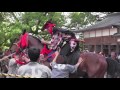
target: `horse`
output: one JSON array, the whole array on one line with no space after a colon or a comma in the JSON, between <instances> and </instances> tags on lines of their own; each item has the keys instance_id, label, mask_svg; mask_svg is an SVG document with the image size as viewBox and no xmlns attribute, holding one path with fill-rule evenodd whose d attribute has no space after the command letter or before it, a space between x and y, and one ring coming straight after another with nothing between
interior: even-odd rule
<instances>
[{"instance_id":1,"label":"horse","mask_svg":"<svg viewBox=\"0 0 120 90\"><path fill-rule=\"evenodd\" d=\"M17 38L15 38L14 43L13 41L9 49L11 53L14 53L15 52L20 55L21 52L23 52L27 54L27 50L31 47L35 47L39 49L40 49L40 52L43 48L44 46L45 48L45 45L42 43L41 42L39 38L39 37L31 35L29 35L29 32L27 38L25 41L26 42L29 44L25 46L27 47L21 47L23 46L19 45L20 39L21 41L21 36L20 36ZM41 63L49 67L50 69L50 65L48 61L45 61ZM26 30L23 30L23 33L20 35L24 35L26 32L27 34ZM47 45L46 46L46 48L49 49ZM43 56L46 58L47 56L48 55ZM39 61L39 63L40 63L40 62Z\"/></svg>"},{"instance_id":2,"label":"horse","mask_svg":"<svg viewBox=\"0 0 120 90\"><path fill-rule=\"evenodd\" d=\"M77 73L72 75L72 73L70 77L80 77L82 73L83 76L81 77L86 77L88 76L90 78L100 78L104 77L104 75L107 70L107 63L105 59L106 58L102 56L94 53L92 52L86 52L80 53L79 46L78 48L79 44L78 43L74 50L75 51L71 52L71 47L69 42L67 42L65 46L64 44L64 48L63 46L60 53L66 56L63 56L67 58L65 60L68 60L66 61L67 63L68 64L75 65L81 57L83 60L78 69Z\"/></svg>"},{"instance_id":3,"label":"horse","mask_svg":"<svg viewBox=\"0 0 120 90\"><path fill-rule=\"evenodd\" d=\"M74 77L80 77L81 73L82 72L86 73L82 75L85 75L85 77L87 76L89 78L104 78L104 76L107 70L107 63L105 57L94 53L88 52L80 53L80 50L78 48L78 44L79 46L78 42L76 42L74 39L74 43L77 43L76 46L75 48L74 46L74 50L70 45L70 42L68 42L72 40L70 38L73 37L75 38L75 36L73 32L68 30L65 30L61 28L60 30L58 27L58 29L54 26L56 25L50 22L52 21L47 21L49 22L46 22L42 29L43 30L47 30L53 37L54 35L54 30L56 33L56 28L59 31L61 31L65 33L65 34L69 34L68 36L70 35L71 37L68 39L69 38L65 39L67 38L63 37L62 44L65 40L66 44L63 45L63 47L61 47L61 51L60 54L63 55L62 62L61 59L58 58L57 62L61 61L59 62L62 63L66 61L67 63L68 64L75 65L80 58L82 58L82 62L79 66L77 73ZM66 41L67 39L68 41Z\"/></svg>"},{"instance_id":4,"label":"horse","mask_svg":"<svg viewBox=\"0 0 120 90\"><path fill-rule=\"evenodd\" d=\"M12 48L15 49L13 48L17 48L15 42L12 46L12 43L10 47L7 51L7 48L4 52L4 54L2 58L0 58L2 61L0 61L0 72L3 73L7 73L8 71L9 61L11 58L12 53L14 53L14 51L11 51ZM0 78L6 78L6 76L1 76ZM16 43L17 38L16 38L12 41L15 41ZM3 58L6 58L4 61ZM10 48L11 48L11 49L10 49Z\"/></svg>"},{"instance_id":5,"label":"horse","mask_svg":"<svg viewBox=\"0 0 120 90\"><path fill-rule=\"evenodd\" d=\"M27 37L26 41L28 43L28 46L25 47L25 48L23 48L19 46L18 43L19 43L21 35L18 39L16 38L14 41L11 45L9 49L9 51L11 51L11 53L17 52L20 53L21 50L23 51L23 50L25 50L31 47L33 47L33 46L40 49L41 50L43 49L44 46L41 42L37 37L31 35L28 35L28 37ZM50 68L50 62L47 61L54 52L50 53L49 56L46 55L45 58L46 58L46 61L42 62L44 65L48 66ZM63 59L62 59L62 57L59 57L59 59L61 59L61 60L59 60L57 61L58 63L62 62ZM23 31L22 35L24 35L27 32ZM54 42L55 40L53 39L51 40L51 42ZM57 29L56 32L54 32L54 34L57 33ZM53 59L52 57L51 59ZM60 36L60 34L59 35ZM52 45L51 45L52 46ZM57 46L57 45L56 45ZM22 48L22 49L21 48ZM22 50L23 49L23 50ZM54 51L54 50L53 50Z\"/></svg>"}]
</instances>

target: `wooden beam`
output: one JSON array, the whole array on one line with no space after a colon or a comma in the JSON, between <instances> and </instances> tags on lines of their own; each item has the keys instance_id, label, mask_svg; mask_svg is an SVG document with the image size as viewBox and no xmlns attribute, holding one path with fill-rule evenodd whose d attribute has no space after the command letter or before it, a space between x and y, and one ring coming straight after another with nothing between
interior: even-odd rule
<instances>
[{"instance_id":1,"label":"wooden beam","mask_svg":"<svg viewBox=\"0 0 120 90\"><path fill-rule=\"evenodd\" d=\"M117 43L116 48L116 52L119 53L119 43Z\"/></svg>"},{"instance_id":2,"label":"wooden beam","mask_svg":"<svg viewBox=\"0 0 120 90\"><path fill-rule=\"evenodd\" d=\"M111 45L109 43L108 48L108 54L112 53L111 52Z\"/></svg>"},{"instance_id":3,"label":"wooden beam","mask_svg":"<svg viewBox=\"0 0 120 90\"><path fill-rule=\"evenodd\" d=\"M103 44L101 44L101 52L103 52Z\"/></svg>"},{"instance_id":4,"label":"wooden beam","mask_svg":"<svg viewBox=\"0 0 120 90\"><path fill-rule=\"evenodd\" d=\"M96 53L96 45L94 45L94 50Z\"/></svg>"}]
</instances>

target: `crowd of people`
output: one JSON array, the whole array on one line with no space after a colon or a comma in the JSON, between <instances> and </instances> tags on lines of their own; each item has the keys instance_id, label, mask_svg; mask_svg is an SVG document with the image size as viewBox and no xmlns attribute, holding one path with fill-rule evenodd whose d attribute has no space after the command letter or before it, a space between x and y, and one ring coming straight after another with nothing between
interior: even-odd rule
<instances>
[{"instance_id":1,"label":"crowd of people","mask_svg":"<svg viewBox=\"0 0 120 90\"><path fill-rule=\"evenodd\" d=\"M60 46L59 48L56 52L55 50L55 55L54 59L50 63L50 68L45 65L42 63L45 59L44 55L39 48L34 47L30 47L27 52L27 56L23 55L22 57L20 54L16 53L12 58L6 58L5 56L3 59L2 56L1 57L3 60L5 58L5 60L3 61L9 61L8 68L8 70L7 74L11 74L25 76L29 76L35 78L69 78L69 74L71 73L75 73L76 72L78 67L82 60L83 59L79 59L78 63L75 65L70 65L65 62L60 64L56 63L56 61L59 55L60 51ZM54 39L53 39L54 37L52 39L51 42L49 41L44 40L43 38L39 37L39 38L41 42L42 43L46 45L51 45L52 49L54 50L53 48L57 49L57 44L59 43L58 39L59 38L61 40L62 38L63 37L58 37L58 38ZM64 38L71 38L72 36L68 34L62 35ZM25 30L21 36L21 40L17 42L19 43L17 44L20 44L22 39L23 34L24 36ZM50 44L52 43L54 44L52 41L54 41L52 40L56 41L55 45L53 46ZM13 76L14 77L8 76L6 77L9 78L14 78L12 77L16 78ZM79 42L84 42L84 40L79 40ZM43 48L43 51L47 49L45 48ZM60 35L58 36L61 36L61 33L59 33ZM2 55L4 56L4 54Z\"/></svg>"},{"instance_id":2,"label":"crowd of people","mask_svg":"<svg viewBox=\"0 0 120 90\"><path fill-rule=\"evenodd\" d=\"M61 50L59 47L55 53L55 57L51 63L50 64L51 68L48 67L41 63L41 61L45 60L44 59L44 57L41 53L40 55L40 49L33 47L32 47L28 49L28 57L24 56L21 57L19 54L10 59L11 58L6 58L6 60L9 60L8 68L8 72L6 73L11 74L12 74L24 76L29 76L33 78L69 78L69 74L71 73L75 73L76 72L78 67L82 61L82 59L79 59L78 63L75 65L70 65L65 63L67 62L65 62L61 64L57 64L56 61L60 53L60 49ZM120 63L120 54L116 54L116 52L111 52L111 54L107 57L105 58L109 58L116 61L116 62ZM18 64L16 61L21 58L21 60L25 62L25 64ZM97 53L104 56L104 53L101 52ZM8 78L16 78L13 76L14 77L9 76L5 77ZM89 52L88 50L85 52ZM1 55L2 57L2 52Z\"/></svg>"},{"instance_id":3,"label":"crowd of people","mask_svg":"<svg viewBox=\"0 0 120 90\"><path fill-rule=\"evenodd\" d=\"M51 63L50 64L51 68L48 67L44 65L41 61L44 61L44 57L41 53L40 55L40 49L33 47L32 47L28 49L28 57L24 56L21 57L19 54L15 56L13 57L15 58L6 58L4 59L9 60L8 68L8 72L6 73L11 74L25 76L29 76L33 78L69 78L69 74L71 73L75 73L76 72L78 67L82 61L82 59L79 59L78 63L75 65L70 65L65 63L67 62L65 62L61 64L57 64L56 61L60 53L60 49L61 50L59 47L55 53L55 57ZM109 58L116 61L116 62L120 63L120 54L118 54L115 52L111 52L111 54L107 57L105 58ZM16 61L21 58L21 60L25 62L25 64L20 64L16 62ZM105 56L103 52L101 52L97 53L103 56ZM5 77L8 78L16 78L13 76L14 77L9 76ZM1 51L0 55L2 58L3 53ZM89 52L87 49L86 52Z\"/></svg>"},{"instance_id":4,"label":"crowd of people","mask_svg":"<svg viewBox=\"0 0 120 90\"><path fill-rule=\"evenodd\" d=\"M28 49L28 54L29 58L28 58L24 56L20 57L20 55L16 55L15 57L10 59L8 58L6 58L6 60L9 59L8 72L6 73L11 74L25 76L30 76L32 78L69 78L69 74L71 73L75 73L76 72L78 67L82 60L79 60L77 64L75 65L70 65L65 63L65 62L61 64L57 64L56 61L60 53L59 54L60 50L60 47L55 53L55 57L51 63L50 62L51 69L44 65L45 64L40 63L40 60L44 60L43 59L42 55L40 55L40 49L33 47L32 47ZM26 64L18 64L16 61L21 58L25 63L26 61ZM14 77L9 76L5 77L8 78L16 78L13 76Z\"/></svg>"}]
</instances>

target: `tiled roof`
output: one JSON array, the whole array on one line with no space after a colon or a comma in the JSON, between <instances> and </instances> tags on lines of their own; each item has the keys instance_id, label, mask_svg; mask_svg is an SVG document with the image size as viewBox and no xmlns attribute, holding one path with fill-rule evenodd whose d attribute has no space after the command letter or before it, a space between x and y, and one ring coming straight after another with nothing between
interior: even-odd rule
<instances>
[{"instance_id":1,"label":"tiled roof","mask_svg":"<svg viewBox=\"0 0 120 90\"><path fill-rule=\"evenodd\" d=\"M115 26L120 26L120 13L113 13L113 14L106 16L104 20L103 18L103 20L98 22L94 25L88 27L84 29L73 31L77 33L82 31L91 30L95 30L99 29L104 28Z\"/></svg>"}]
</instances>

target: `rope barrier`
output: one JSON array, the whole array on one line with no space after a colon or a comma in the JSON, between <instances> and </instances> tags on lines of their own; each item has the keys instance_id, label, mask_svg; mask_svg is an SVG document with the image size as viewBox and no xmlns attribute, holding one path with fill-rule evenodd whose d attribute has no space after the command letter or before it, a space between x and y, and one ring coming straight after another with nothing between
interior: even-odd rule
<instances>
[{"instance_id":1,"label":"rope barrier","mask_svg":"<svg viewBox=\"0 0 120 90\"><path fill-rule=\"evenodd\" d=\"M12 74L0 73L0 76L12 77L23 78L34 78L36 77L27 76L23 76L15 74Z\"/></svg>"}]
</instances>

